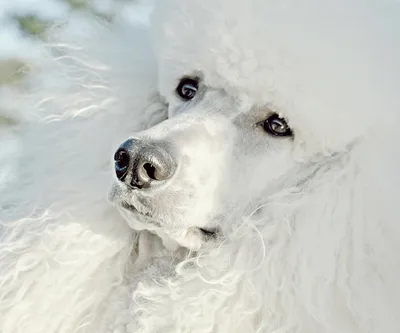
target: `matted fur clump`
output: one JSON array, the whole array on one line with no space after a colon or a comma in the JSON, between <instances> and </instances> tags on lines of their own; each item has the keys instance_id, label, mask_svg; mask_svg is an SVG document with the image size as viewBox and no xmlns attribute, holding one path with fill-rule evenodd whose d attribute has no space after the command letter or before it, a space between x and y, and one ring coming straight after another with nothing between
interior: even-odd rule
<instances>
[{"instance_id":1,"label":"matted fur clump","mask_svg":"<svg viewBox=\"0 0 400 333\"><path fill-rule=\"evenodd\" d=\"M15 133L0 127L0 134L14 144L6 177L0 179L0 333L178 333L288 332L307 333L391 333L400 332L400 208L400 150L398 142L400 69L399 4L390 0L374 1L340 0L330 4L315 0L299 2L268 0L233 1L229 0L156 0L149 24L120 22L108 26L91 18L72 18L67 27L55 28L39 62L33 63L26 83L28 92L15 103L24 107ZM115 176L113 155L119 146L132 159L155 161L149 170L135 162L124 175Z\"/></svg>"}]
</instances>

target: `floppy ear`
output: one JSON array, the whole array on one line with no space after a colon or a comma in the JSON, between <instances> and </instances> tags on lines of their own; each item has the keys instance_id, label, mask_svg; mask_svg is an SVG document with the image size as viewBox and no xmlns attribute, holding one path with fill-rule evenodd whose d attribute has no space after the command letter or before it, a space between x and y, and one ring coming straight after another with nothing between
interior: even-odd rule
<instances>
[{"instance_id":1,"label":"floppy ear","mask_svg":"<svg viewBox=\"0 0 400 333\"><path fill-rule=\"evenodd\" d=\"M400 184L398 155L393 154L396 150L394 137L381 138L377 135L370 135L356 142L346 153L342 153L320 162L314 173L304 185L294 203L292 226L294 230L288 245L292 256L288 264L296 278L295 286L297 297L304 303L305 311L324 326L346 331L355 326L361 331L366 331L373 326L376 331L395 331L400 326L400 322L396 313L399 305L400 293L400 228L398 203Z\"/></svg>"}]
</instances>

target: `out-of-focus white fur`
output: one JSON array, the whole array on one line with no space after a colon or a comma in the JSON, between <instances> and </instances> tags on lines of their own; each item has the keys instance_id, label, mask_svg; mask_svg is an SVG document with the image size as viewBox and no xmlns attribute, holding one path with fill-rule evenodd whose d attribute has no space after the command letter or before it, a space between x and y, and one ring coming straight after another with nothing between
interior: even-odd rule
<instances>
[{"instance_id":1,"label":"out-of-focus white fur","mask_svg":"<svg viewBox=\"0 0 400 333\"><path fill-rule=\"evenodd\" d=\"M399 43L397 36L400 5L386 1L339 1L332 5L332 16L312 12L324 7L311 0L297 6L289 1L262 1L268 22L251 22L251 5L260 6L261 1L193 1L193 5L176 0L169 0L157 5L166 7L156 12L154 24L165 15L173 16L175 24L159 27L168 38L154 42L155 57L146 26L131 27L122 23L107 27L91 19L83 27L72 19L68 30L55 30L54 42L33 67L28 85L32 94L24 96L23 104L30 117L22 132L20 154L12 171L12 184L0 193L0 333L129 332L141 333L170 332L239 332L394 333L400 331L400 272L399 175L400 159L397 138L400 104L398 95ZM133 132L146 128L166 118L164 99L174 88L168 84L188 63L196 65L197 58L202 70L221 82L270 102L286 111L300 137L296 152L304 161L308 177L299 182L300 175L291 175L278 191L266 197L260 214L240 216L227 240L217 248L203 249L193 256L164 250L157 237L144 232L139 235L130 229L106 199L111 181L112 154L118 144ZM260 44L260 50L271 48L270 57L258 58L262 52L246 55L259 61L243 62L240 69L252 75L245 79L237 67L230 67L229 63L238 63L234 40L220 34L237 28L241 43ZM325 45L316 31L313 37L303 35L300 27L310 25L305 31L309 33L316 24L318 19L328 35ZM334 45L341 45L340 37L349 35L348 52L338 49L336 66L331 58L324 59L319 56L335 53ZM191 18L215 25L215 35L202 35L201 25L191 26ZM241 27L258 23L260 36L265 34L266 40L256 40ZM350 38L369 26L372 30L364 41ZM366 58L355 59L357 44L366 47ZM301 49L299 63L287 62L295 48ZM377 35L379 52L370 52L373 34ZM194 44L180 43L186 32ZM213 68L214 55L220 56L220 67ZM256 91L265 78L269 89ZM351 69L354 64L355 72L345 77L343 68ZM193 52L194 45L201 46L205 54ZM256 62L262 67L247 71ZM332 24L324 24L325 17L332 18ZM323 155L316 162L307 158ZM351 29L352 15L357 28ZM182 68L175 62L181 58Z\"/></svg>"}]
</instances>

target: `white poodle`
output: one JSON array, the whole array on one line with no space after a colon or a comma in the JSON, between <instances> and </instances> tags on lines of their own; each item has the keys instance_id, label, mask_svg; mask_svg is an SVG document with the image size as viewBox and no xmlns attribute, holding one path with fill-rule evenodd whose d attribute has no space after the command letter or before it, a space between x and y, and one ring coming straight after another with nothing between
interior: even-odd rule
<instances>
[{"instance_id":1,"label":"white poodle","mask_svg":"<svg viewBox=\"0 0 400 333\"><path fill-rule=\"evenodd\" d=\"M0 333L262 333L399 333L400 327L400 145L398 141L400 119L400 3L389 0L288 1L284 0L156 0L148 26L145 21L132 25L120 21L109 27L90 19L84 27L72 18L68 29L54 29L52 46L32 68L27 87L31 93L20 99L32 119L21 126L20 154L11 181L0 194Z\"/></svg>"}]
</instances>

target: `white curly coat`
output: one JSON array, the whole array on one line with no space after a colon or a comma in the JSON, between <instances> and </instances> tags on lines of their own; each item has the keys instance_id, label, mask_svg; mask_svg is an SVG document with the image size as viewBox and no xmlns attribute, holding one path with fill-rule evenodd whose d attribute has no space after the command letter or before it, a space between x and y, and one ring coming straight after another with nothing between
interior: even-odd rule
<instances>
[{"instance_id":1,"label":"white curly coat","mask_svg":"<svg viewBox=\"0 0 400 333\"><path fill-rule=\"evenodd\" d=\"M144 22L135 25L119 22L110 27L88 18L84 27L72 17L68 29L54 29L53 42L44 52L41 60L33 64L26 88L30 93L16 96L15 103L28 112L24 117L19 114L21 136L0 128L1 134L15 146L3 159L14 163L13 169L2 167L13 178L0 178L0 333L175 333L179 332L202 333L284 333L400 333L400 190L398 129L400 110L400 43L399 38L400 4L389 0L339 0L334 3L308 0L302 2L270 0L233 1L223 0L166 0L156 2L150 30ZM290 122L295 134L292 152L305 174L287 174L261 199L263 208L259 214L238 216L224 242L215 247L205 247L194 253L165 248L158 236L132 230L106 198L113 180L112 155L118 145L133 133L155 125L168 116L167 102L177 80L190 69L203 72L215 86L277 108Z\"/></svg>"}]
</instances>

